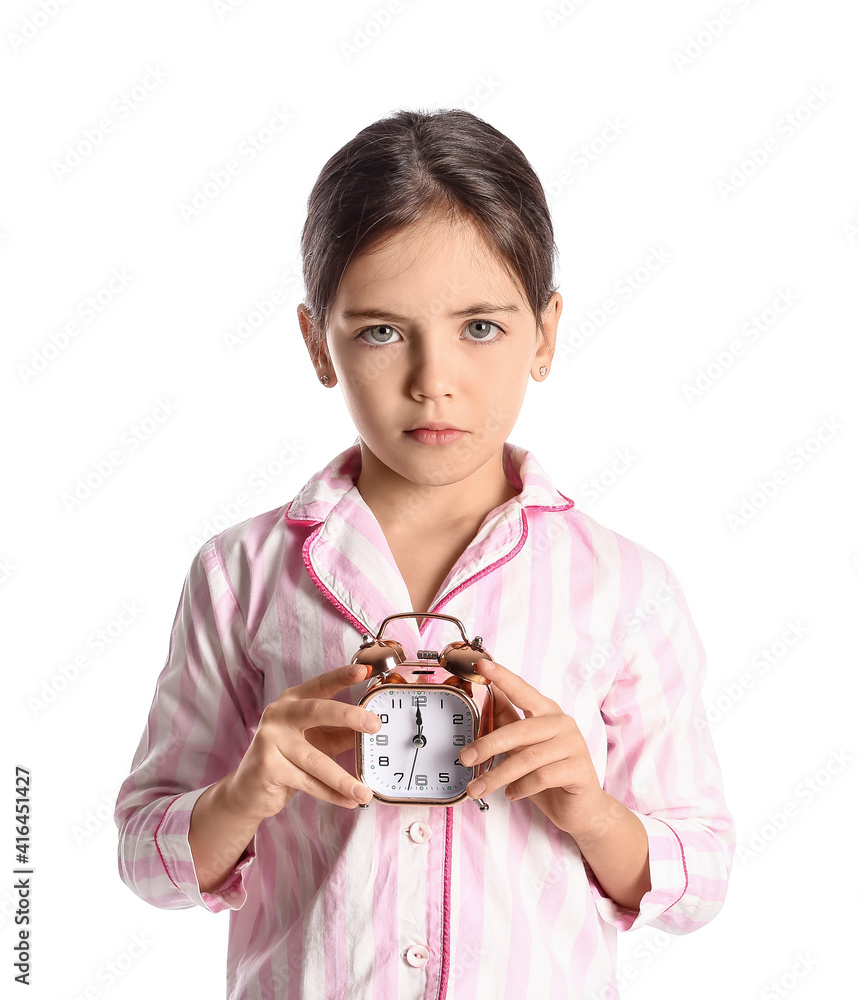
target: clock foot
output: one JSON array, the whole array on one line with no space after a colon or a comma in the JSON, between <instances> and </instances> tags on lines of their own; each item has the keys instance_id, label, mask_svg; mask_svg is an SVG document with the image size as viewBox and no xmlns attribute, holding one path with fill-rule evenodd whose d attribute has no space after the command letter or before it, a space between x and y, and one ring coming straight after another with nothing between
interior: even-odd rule
<instances>
[{"instance_id":1,"label":"clock foot","mask_svg":"<svg viewBox=\"0 0 859 1000\"><path fill-rule=\"evenodd\" d=\"M365 809L369 808L369 803L359 803L359 808L361 809Z\"/></svg>"},{"instance_id":2,"label":"clock foot","mask_svg":"<svg viewBox=\"0 0 859 1000\"><path fill-rule=\"evenodd\" d=\"M479 807L480 811L485 811L489 809L489 805L483 798L477 798L473 800Z\"/></svg>"}]
</instances>

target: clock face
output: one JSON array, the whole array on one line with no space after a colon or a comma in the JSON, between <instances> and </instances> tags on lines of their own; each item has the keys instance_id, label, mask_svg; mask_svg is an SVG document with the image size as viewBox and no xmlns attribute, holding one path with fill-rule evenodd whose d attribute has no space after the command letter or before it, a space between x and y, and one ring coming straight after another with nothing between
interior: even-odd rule
<instances>
[{"instance_id":1,"label":"clock face","mask_svg":"<svg viewBox=\"0 0 859 1000\"><path fill-rule=\"evenodd\" d=\"M358 761L361 780L380 797L393 801L451 801L464 797L466 786L475 774L475 768L463 765L457 760L462 748L474 741L477 720L476 707L464 694L448 685L434 684L426 686L408 683L387 685L360 700L361 706L379 716L382 723L379 733L359 733Z\"/></svg>"}]
</instances>

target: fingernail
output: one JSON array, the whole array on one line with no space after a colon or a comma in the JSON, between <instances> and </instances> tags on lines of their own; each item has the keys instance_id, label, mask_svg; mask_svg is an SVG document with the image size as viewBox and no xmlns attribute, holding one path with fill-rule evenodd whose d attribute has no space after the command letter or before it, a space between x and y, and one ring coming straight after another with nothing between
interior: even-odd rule
<instances>
[{"instance_id":1,"label":"fingernail","mask_svg":"<svg viewBox=\"0 0 859 1000\"><path fill-rule=\"evenodd\" d=\"M469 764L475 760L478 756L477 751L473 748L469 748L462 751L460 755L460 758L463 763Z\"/></svg>"},{"instance_id":2,"label":"fingernail","mask_svg":"<svg viewBox=\"0 0 859 1000\"><path fill-rule=\"evenodd\" d=\"M479 780L469 785L467 788L468 793L475 797L479 797L485 791L486 785L484 781Z\"/></svg>"},{"instance_id":3,"label":"fingernail","mask_svg":"<svg viewBox=\"0 0 859 1000\"><path fill-rule=\"evenodd\" d=\"M358 677L364 674L366 665L364 664L355 664L350 668L348 672L350 676L354 677Z\"/></svg>"},{"instance_id":4,"label":"fingernail","mask_svg":"<svg viewBox=\"0 0 859 1000\"><path fill-rule=\"evenodd\" d=\"M353 797L363 801L369 800L372 796L370 789L363 785L359 784L354 784L352 791Z\"/></svg>"}]
</instances>

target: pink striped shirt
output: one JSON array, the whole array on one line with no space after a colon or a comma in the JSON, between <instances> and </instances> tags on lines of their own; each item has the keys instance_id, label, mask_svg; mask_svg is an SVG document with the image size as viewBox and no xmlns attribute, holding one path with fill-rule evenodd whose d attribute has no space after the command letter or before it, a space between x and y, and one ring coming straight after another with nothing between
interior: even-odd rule
<instances>
[{"instance_id":1,"label":"pink striped shirt","mask_svg":"<svg viewBox=\"0 0 859 1000\"><path fill-rule=\"evenodd\" d=\"M167 661L159 677L145 730L116 802L120 877L138 896L159 908L230 909L227 980L231 1000L424 1000L615 998L616 934L645 925L682 935L708 923L723 906L736 838L701 697L706 658L684 597L669 566L646 548L597 523L554 487L529 450L504 444L504 473L520 494L491 511L443 583L430 609L458 617L470 638L479 633L496 660L518 673L577 721L605 790L636 813L648 833L651 888L634 912L605 897L572 837L558 829L527 797L511 803L499 788L484 813L469 799L452 806L395 806L373 800L368 809L343 809L300 791L278 815L262 822L246 852L215 892L200 892L188 840L191 809L203 790L239 765L266 705L287 688L350 662L365 632L375 633L385 616L411 609L410 596L377 520L354 485L361 467L357 441L311 478L291 502L229 528L205 543L192 560L174 622ZM443 620L398 619L385 629L414 659L419 648L440 649L457 636ZM337 697L355 704L367 686L362 682ZM354 774L354 749L335 759Z\"/></svg>"}]
</instances>

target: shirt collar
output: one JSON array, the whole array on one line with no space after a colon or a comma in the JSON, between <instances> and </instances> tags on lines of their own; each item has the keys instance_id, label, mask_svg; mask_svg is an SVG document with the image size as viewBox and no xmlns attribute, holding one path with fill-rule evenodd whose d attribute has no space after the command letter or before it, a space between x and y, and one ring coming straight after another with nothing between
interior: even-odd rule
<instances>
[{"instance_id":1,"label":"shirt collar","mask_svg":"<svg viewBox=\"0 0 859 1000\"><path fill-rule=\"evenodd\" d=\"M381 527L355 485L361 468L360 444L356 441L309 480L285 511L286 523L314 528L302 544L302 559L317 589L361 632L375 632L385 617L411 608L411 597ZM520 492L488 513L471 542L450 569L432 606L454 614L458 597L475 581L516 555L527 537L526 509L545 511L569 510L574 502L556 490L529 451L505 442L502 456L505 475ZM433 627L434 619L425 618L418 630L415 620L403 619L395 623L394 636L411 648Z\"/></svg>"},{"instance_id":2,"label":"shirt collar","mask_svg":"<svg viewBox=\"0 0 859 1000\"><path fill-rule=\"evenodd\" d=\"M361 468L360 446L357 441L339 454L304 485L289 505L286 512L286 523L311 525L324 522L345 496L353 490L358 494L356 484ZM574 506L574 501L557 491L531 451L506 441L503 446L503 468L508 481L520 492L507 503L544 511L567 510Z\"/></svg>"}]
</instances>

